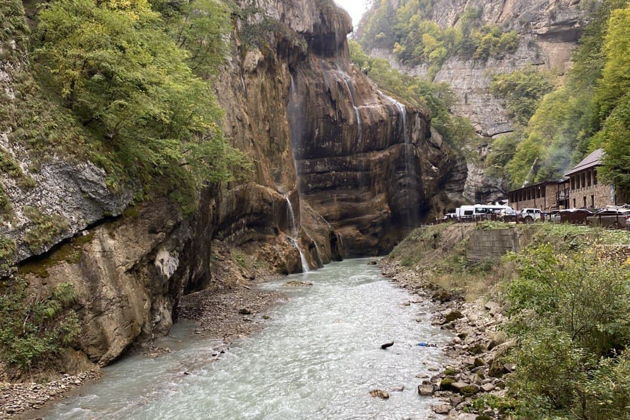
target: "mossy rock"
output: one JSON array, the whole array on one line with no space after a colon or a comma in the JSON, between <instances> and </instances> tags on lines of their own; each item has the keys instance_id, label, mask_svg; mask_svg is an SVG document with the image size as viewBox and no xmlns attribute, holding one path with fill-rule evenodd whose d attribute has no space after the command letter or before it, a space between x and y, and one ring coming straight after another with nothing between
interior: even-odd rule
<instances>
[{"instance_id":1,"label":"mossy rock","mask_svg":"<svg viewBox=\"0 0 630 420\"><path fill-rule=\"evenodd\" d=\"M34 260L20 267L18 273L22 275L33 275L41 278L45 278L49 277L48 269L63 263L74 264L78 264L81 258L83 245L92 241L94 237L93 233L85 235L79 236L67 243L62 245L44 258Z\"/></svg>"},{"instance_id":2,"label":"mossy rock","mask_svg":"<svg viewBox=\"0 0 630 420\"><path fill-rule=\"evenodd\" d=\"M483 345L479 344L473 345L475 346L470 347L468 351L473 355L478 355L484 353L485 349L486 350Z\"/></svg>"},{"instance_id":3,"label":"mossy rock","mask_svg":"<svg viewBox=\"0 0 630 420\"><path fill-rule=\"evenodd\" d=\"M452 368L448 367L450 368L445 369L443 373L446 376L453 376L459 372L456 369Z\"/></svg>"},{"instance_id":4,"label":"mossy rock","mask_svg":"<svg viewBox=\"0 0 630 420\"><path fill-rule=\"evenodd\" d=\"M468 385L459 389L459 392L463 395L467 397L473 396L479 392L479 388L475 385Z\"/></svg>"},{"instance_id":5,"label":"mossy rock","mask_svg":"<svg viewBox=\"0 0 630 420\"><path fill-rule=\"evenodd\" d=\"M11 268L14 262L15 257L16 253L16 244L14 240L10 238L6 237L0 237L0 273L6 274Z\"/></svg>"},{"instance_id":6,"label":"mossy rock","mask_svg":"<svg viewBox=\"0 0 630 420\"><path fill-rule=\"evenodd\" d=\"M493 420L493 418L489 416L484 415L480 415L478 416L477 416L475 420Z\"/></svg>"},{"instance_id":7,"label":"mossy rock","mask_svg":"<svg viewBox=\"0 0 630 420\"><path fill-rule=\"evenodd\" d=\"M433 299L442 303L448 302L454 300L454 295L447 291L448 290L441 289L434 293L432 297Z\"/></svg>"},{"instance_id":8,"label":"mossy rock","mask_svg":"<svg viewBox=\"0 0 630 420\"><path fill-rule=\"evenodd\" d=\"M456 381L457 380L453 377L451 376L447 376L441 380L440 383L440 390L452 390L452 386Z\"/></svg>"},{"instance_id":9,"label":"mossy rock","mask_svg":"<svg viewBox=\"0 0 630 420\"><path fill-rule=\"evenodd\" d=\"M446 323L449 323L459 319L463 318L463 314L460 311L454 310L445 316L445 319Z\"/></svg>"},{"instance_id":10,"label":"mossy rock","mask_svg":"<svg viewBox=\"0 0 630 420\"><path fill-rule=\"evenodd\" d=\"M56 214L51 215L45 214L40 210L33 207L28 206L24 208L24 214L32 223L31 227L24 236L24 242L33 253L40 253L47 247L53 244L54 240L65 231L69 229L69 223L64 217Z\"/></svg>"}]
</instances>

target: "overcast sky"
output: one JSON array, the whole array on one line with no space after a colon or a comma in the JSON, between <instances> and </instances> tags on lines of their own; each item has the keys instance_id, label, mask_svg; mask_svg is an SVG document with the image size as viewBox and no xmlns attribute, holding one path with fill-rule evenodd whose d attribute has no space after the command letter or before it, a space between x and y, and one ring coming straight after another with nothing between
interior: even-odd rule
<instances>
[{"instance_id":1,"label":"overcast sky","mask_svg":"<svg viewBox=\"0 0 630 420\"><path fill-rule=\"evenodd\" d=\"M355 28L358 24L367 7L367 0L335 0L336 3L348 11L352 17Z\"/></svg>"}]
</instances>

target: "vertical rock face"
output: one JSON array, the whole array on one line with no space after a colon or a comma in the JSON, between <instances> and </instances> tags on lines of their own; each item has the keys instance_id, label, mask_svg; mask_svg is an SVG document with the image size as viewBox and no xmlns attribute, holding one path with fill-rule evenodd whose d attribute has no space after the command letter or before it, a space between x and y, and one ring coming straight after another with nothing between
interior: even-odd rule
<instances>
[{"instance_id":1,"label":"vertical rock face","mask_svg":"<svg viewBox=\"0 0 630 420\"><path fill-rule=\"evenodd\" d=\"M515 30L519 36L519 46L515 52L499 58L491 58L486 61L467 59L455 56L448 58L436 75L435 81L448 83L456 94L457 102L453 110L456 114L469 118L480 135L490 139L513 131L514 125L507 112L503 102L492 95L489 90L493 75L512 72L530 66L550 71L564 73L570 65L571 54L576 46L590 11L598 3L576 0L438 0L427 18L436 22L443 27L454 27L467 9L480 10L480 21L484 24L498 25L507 30ZM503 196L506 187L502 180L485 178L482 168L472 162L469 166L469 176L466 186L466 197L472 200L487 201ZM399 63L390 50L372 50L372 55L387 59L397 68L409 74L426 77L429 73L429 65L409 66ZM485 146L478 152L483 160L487 151Z\"/></svg>"},{"instance_id":2,"label":"vertical rock face","mask_svg":"<svg viewBox=\"0 0 630 420\"><path fill-rule=\"evenodd\" d=\"M349 18L329 0L260 0L254 11L237 21L232 38L233 52L215 84L219 99L225 111L224 130L231 142L250 157L255 167L249 182L210 188L203 192L198 209L187 217L165 199L144 203L121 214L132 198L132 186L117 194L107 188L104 172L89 162L46 161L40 174L33 174L32 196L11 188L13 180L4 180L12 206L22 209L31 201L47 216L68 219L58 233L38 249L29 248L19 225L4 224L2 232L16 242L15 261L22 262L19 273L35 288L49 288L66 281L72 283L78 293L78 305L84 328L80 348L93 361L106 364L118 357L133 341L169 331L182 294L218 285L217 267L235 248L258 258L269 272L293 273L308 267L314 268L345 255L375 255L389 250L405 231L428 215L438 212L463 190L463 181L453 176L452 168L463 165L430 127L430 120L422 110L409 109L381 92L349 63L346 36L351 29ZM19 154L19 145L6 143L6 150L28 171L28 161ZM79 235L69 242L60 242L75 234ZM12 89L11 79L2 79Z\"/></svg>"},{"instance_id":3,"label":"vertical rock face","mask_svg":"<svg viewBox=\"0 0 630 420\"><path fill-rule=\"evenodd\" d=\"M345 35L351 31L351 24L346 13L330 8L324 10L328 15L314 33L306 35L309 54L292 68L288 110L294 152L300 182L299 187L302 198L332 224L342 237L349 256L374 255L386 252L401 238L403 233L421 220L442 210L440 198L446 197L444 185L453 179L452 169L457 160L442 139L431 131L429 119L424 111L409 108L383 93L350 63ZM336 40L332 46L328 40Z\"/></svg>"}]
</instances>

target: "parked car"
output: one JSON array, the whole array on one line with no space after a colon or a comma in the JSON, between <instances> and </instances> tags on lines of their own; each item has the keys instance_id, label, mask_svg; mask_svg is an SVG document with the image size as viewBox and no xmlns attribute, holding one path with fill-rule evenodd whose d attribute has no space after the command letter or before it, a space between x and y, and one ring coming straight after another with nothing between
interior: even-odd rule
<instances>
[{"instance_id":1,"label":"parked car","mask_svg":"<svg viewBox=\"0 0 630 420\"><path fill-rule=\"evenodd\" d=\"M522 210L520 214L520 218L527 223L531 223L535 221L540 221L542 218L542 210L534 208L526 208Z\"/></svg>"},{"instance_id":2,"label":"parked car","mask_svg":"<svg viewBox=\"0 0 630 420\"><path fill-rule=\"evenodd\" d=\"M577 209L572 209L560 210L560 220L562 223L583 224L587 224L587 218L594 213L586 209Z\"/></svg>"},{"instance_id":3,"label":"parked car","mask_svg":"<svg viewBox=\"0 0 630 420\"><path fill-rule=\"evenodd\" d=\"M517 212L512 208L508 206L505 206L504 208L500 210L499 214L503 217L510 216L516 216L517 214Z\"/></svg>"},{"instance_id":4,"label":"parked car","mask_svg":"<svg viewBox=\"0 0 630 420\"><path fill-rule=\"evenodd\" d=\"M626 228L630 219L630 209L623 209L609 208L607 209L603 209L587 217L587 223L590 225L612 228Z\"/></svg>"},{"instance_id":5,"label":"parked car","mask_svg":"<svg viewBox=\"0 0 630 420\"><path fill-rule=\"evenodd\" d=\"M456 209L452 208L454 209L449 209L445 211L445 215L444 219L447 220L452 220L457 218L457 209Z\"/></svg>"},{"instance_id":6,"label":"parked car","mask_svg":"<svg viewBox=\"0 0 630 420\"><path fill-rule=\"evenodd\" d=\"M545 212L543 215L543 220L548 222L555 223L560 223L561 220L560 215L560 211L558 210L554 210L549 212Z\"/></svg>"}]
</instances>

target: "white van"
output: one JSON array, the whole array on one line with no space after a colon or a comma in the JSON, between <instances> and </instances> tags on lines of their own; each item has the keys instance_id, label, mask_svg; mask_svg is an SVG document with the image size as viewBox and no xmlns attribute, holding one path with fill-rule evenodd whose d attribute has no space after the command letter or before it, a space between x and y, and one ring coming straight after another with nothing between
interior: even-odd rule
<instances>
[{"instance_id":1,"label":"white van","mask_svg":"<svg viewBox=\"0 0 630 420\"><path fill-rule=\"evenodd\" d=\"M462 206L456 209L456 218L459 220L473 219L475 215L475 206L472 206L468 205L466 206Z\"/></svg>"}]
</instances>

